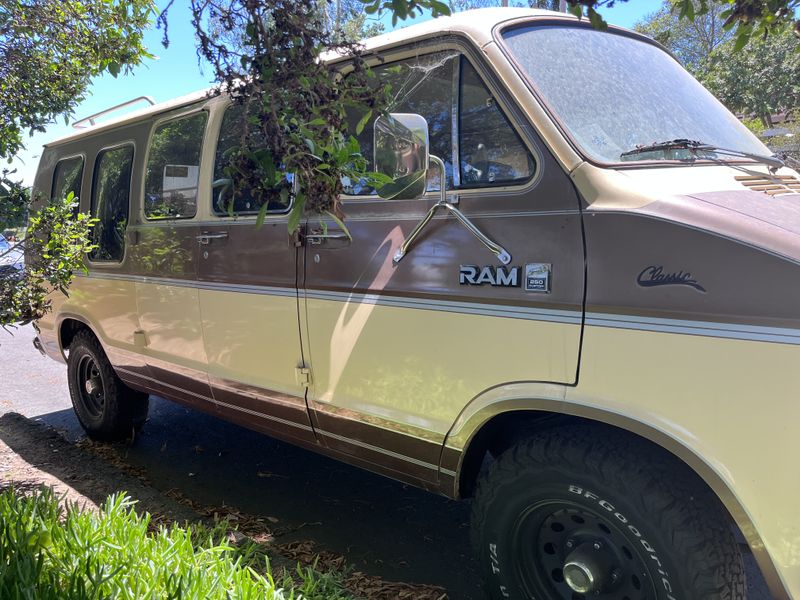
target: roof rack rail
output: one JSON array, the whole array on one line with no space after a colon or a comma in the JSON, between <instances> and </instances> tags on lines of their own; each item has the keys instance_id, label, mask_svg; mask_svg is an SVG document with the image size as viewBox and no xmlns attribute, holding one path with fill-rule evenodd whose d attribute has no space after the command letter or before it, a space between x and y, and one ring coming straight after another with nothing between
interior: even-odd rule
<instances>
[{"instance_id":1,"label":"roof rack rail","mask_svg":"<svg viewBox=\"0 0 800 600\"><path fill-rule=\"evenodd\" d=\"M152 106L156 104L153 98L149 96L140 96L124 102L98 112L74 122L72 128L81 129L96 125L95 121L98 117L106 115L142 101L146 101ZM89 125L85 124L88 122Z\"/></svg>"}]
</instances>

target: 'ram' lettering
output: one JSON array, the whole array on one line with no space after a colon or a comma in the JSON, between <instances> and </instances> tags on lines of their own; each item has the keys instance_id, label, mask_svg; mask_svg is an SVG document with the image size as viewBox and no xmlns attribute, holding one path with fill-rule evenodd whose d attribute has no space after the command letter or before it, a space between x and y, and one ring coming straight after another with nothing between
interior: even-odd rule
<instances>
[{"instance_id":1,"label":"'ram' lettering","mask_svg":"<svg viewBox=\"0 0 800 600\"><path fill-rule=\"evenodd\" d=\"M514 287L519 287L520 283L520 267L500 267L486 266L481 268L471 265L461 265L459 273L459 283L462 285L481 285L488 284L493 286Z\"/></svg>"}]
</instances>

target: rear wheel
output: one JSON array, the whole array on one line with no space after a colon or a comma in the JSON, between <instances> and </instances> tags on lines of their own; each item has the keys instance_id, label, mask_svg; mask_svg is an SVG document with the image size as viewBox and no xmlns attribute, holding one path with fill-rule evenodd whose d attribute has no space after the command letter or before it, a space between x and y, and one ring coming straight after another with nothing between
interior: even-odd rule
<instances>
[{"instance_id":1,"label":"rear wheel","mask_svg":"<svg viewBox=\"0 0 800 600\"><path fill-rule=\"evenodd\" d=\"M728 523L716 499L689 473L660 452L638 440L616 437L611 444L588 428L573 428L534 436L503 453L479 483L473 508L474 541L491 599L581 600L693 600L745 599L743 563Z\"/></svg>"},{"instance_id":2,"label":"rear wheel","mask_svg":"<svg viewBox=\"0 0 800 600\"><path fill-rule=\"evenodd\" d=\"M105 441L116 441L131 438L143 425L146 419L149 406L149 398L147 394L133 390L125 385L116 374L97 339L89 332L84 330L76 334L70 345L68 360L68 382L72 404L81 425L90 438Z\"/></svg>"}]
</instances>

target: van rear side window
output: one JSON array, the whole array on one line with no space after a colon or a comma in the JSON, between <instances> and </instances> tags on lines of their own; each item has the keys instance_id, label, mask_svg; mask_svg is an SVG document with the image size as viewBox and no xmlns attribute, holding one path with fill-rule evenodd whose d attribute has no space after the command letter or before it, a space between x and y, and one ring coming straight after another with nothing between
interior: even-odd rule
<instances>
[{"instance_id":1,"label":"van rear side window","mask_svg":"<svg viewBox=\"0 0 800 600\"><path fill-rule=\"evenodd\" d=\"M157 127L150 142L145 181L144 211L146 219L178 219L194 217L197 211L197 199L202 143L207 118L205 111L191 116L163 123Z\"/></svg>"},{"instance_id":2,"label":"van rear side window","mask_svg":"<svg viewBox=\"0 0 800 600\"><path fill-rule=\"evenodd\" d=\"M122 261L125 247L125 232L128 223L131 177L134 149L132 144L99 152L96 160L92 190L91 215L99 220L92 230L92 241L97 247L88 255L91 261Z\"/></svg>"},{"instance_id":3,"label":"van rear side window","mask_svg":"<svg viewBox=\"0 0 800 600\"><path fill-rule=\"evenodd\" d=\"M71 192L73 192L76 200L80 198L84 163L83 157L78 156L72 158L62 159L57 163L54 173L51 198L60 200L64 198Z\"/></svg>"}]
</instances>

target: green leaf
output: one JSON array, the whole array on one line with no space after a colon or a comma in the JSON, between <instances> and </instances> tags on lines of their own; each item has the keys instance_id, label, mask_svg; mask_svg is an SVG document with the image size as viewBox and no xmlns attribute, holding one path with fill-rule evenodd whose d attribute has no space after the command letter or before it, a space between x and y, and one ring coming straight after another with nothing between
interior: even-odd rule
<instances>
[{"instance_id":1,"label":"green leaf","mask_svg":"<svg viewBox=\"0 0 800 600\"><path fill-rule=\"evenodd\" d=\"M373 112L372 110L369 110L359 121L356 127L356 135L360 135L363 131L372 116Z\"/></svg>"},{"instance_id":2,"label":"green leaf","mask_svg":"<svg viewBox=\"0 0 800 600\"><path fill-rule=\"evenodd\" d=\"M269 202L265 201L262 205L259 211L256 221L256 229L260 229L264 222L267 212L269 206Z\"/></svg>"},{"instance_id":3,"label":"green leaf","mask_svg":"<svg viewBox=\"0 0 800 600\"><path fill-rule=\"evenodd\" d=\"M600 31L605 31L608 29L608 25L604 18L591 7L589 7L588 12L588 17L593 28Z\"/></svg>"},{"instance_id":4,"label":"green leaf","mask_svg":"<svg viewBox=\"0 0 800 600\"><path fill-rule=\"evenodd\" d=\"M293 233L298 230L302 218L304 213L305 205L305 195L298 193L291 211L288 218L288 227L289 233Z\"/></svg>"},{"instance_id":5,"label":"green leaf","mask_svg":"<svg viewBox=\"0 0 800 600\"><path fill-rule=\"evenodd\" d=\"M742 50L746 46L750 40L751 32L747 30L744 30L737 34L734 45L734 52L738 52Z\"/></svg>"},{"instance_id":6,"label":"green leaf","mask_svg":"<svg viewBox=\"0 0 800 600\"><path fill-rule=\"evenodd\" d=\"M349 231L349 230L341 219L331 212L326 210L325 212L340 228L347 236L350 241L353 240L352 236Z\"/></svg>"}]
</instances>

